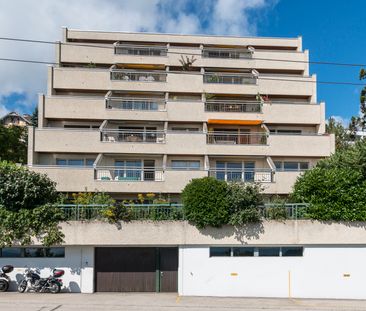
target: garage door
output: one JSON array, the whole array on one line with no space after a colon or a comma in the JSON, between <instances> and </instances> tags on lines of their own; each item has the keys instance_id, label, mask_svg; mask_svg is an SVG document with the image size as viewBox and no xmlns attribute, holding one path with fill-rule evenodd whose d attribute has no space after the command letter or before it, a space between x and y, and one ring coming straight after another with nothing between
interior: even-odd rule
<instances>
[{"instance_id":1,"label":"garage door","mask_svg":"<svg viewBox=\"0 0 366 311\"><path fill-rule=\"evenodd\" d=\"M96 291L103 292L177 292L178 248L159 248L127 247L125 248L96 248L95 253L95 269Z\"/></svg>"}]
</instances>

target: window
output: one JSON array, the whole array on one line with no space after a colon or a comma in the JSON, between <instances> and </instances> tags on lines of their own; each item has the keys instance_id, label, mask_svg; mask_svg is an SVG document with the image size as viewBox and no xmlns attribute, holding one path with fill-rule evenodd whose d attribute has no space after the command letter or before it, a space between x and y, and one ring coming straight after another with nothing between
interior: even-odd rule
<instances>
[{"instance_id":1,"label":"window","mask_svg":"<svg viewBox=\"0 0 366 311\"><path fill-rule=\"evenodd\" d=\"M65 123L64 128L73 129L99 129L100 126L98 125L71 125L66 124Z\"/></svg>"},{"instance_id":2,"label":"window","mask_svg":"<svg viewBox=\"0 0 366 311\"><path fill-rule=\"evenodd\" d=\"M253 257L254 255L254 247L234 247L233 250L233 256L236 257Z\"/></svg>"},{"instance_id":3,"label":"window","mask_svg":"<svg viewBox=\"0 0 366 311\"><path fill-rule=\"evenodd\" d=\"M220 180L231 181L243 181L247 182L254 181L255 169L255 162L225 162L217 161L216 166L215 177Z\"/></svg>"},{"instance_id":4,"label":"window","mask_svg":"<svg viewBox=\"0 0 366 311\"><path fill-rule=\"evenodd\" d=\"M171 161L172 168L179 170L199 170L200 168L200 161L190 160L172 160L172 163Z\"/></svg>"},{"instance_id":5,"label":"window","mask_svg":"<svg viewBox=\"0 0 366 311\"><path fill-rule=\"evenodd\" d=\"M199 128L183 127L172 127L172 131L176 131L191 132L198 132L199 130Z\"/></svg>"},{"instance_id":6,"label":"window","mask_svg":"<svg viewBox=\"0 0 366 311\"><path fill-rule=\"evenodd\" d=\"M22 257L22 248L2 248L1 251L1 257L13 258L14 257Z\"/></svg>"},{"instance_id":7,"label":"window","mask_svg":"<svg viewBox=\"0 0 366 311\"><path fill-rule=\"evenodd\" d=\"M270 129L270 133L272 134L285 135L301 135L302 133L302 131L301 130L287 129L289 130L281 129Z\"/></svg>"},{"instance_id":8,"label":"window","mask_svg":"<svg viewBox=\"0 0 366 311\"><path fill-rule=\"evenodd\" d=\"M84 164L84 160L82 159L69 159L68 161L68 165L73 166L83 166Z\"/></svg>"},{"instance_id":9,"label":"window","mask_svg":"<svg viewBox=\"0 0 366 311\"><path fill-rule=\"evenodd\" d=\"M276 257L280 256L280 247L261 247L259 248L258 249L258 256L262 257Z\"/></svg>"},{"instance_id":10,"label":"window","mask_svg":"<svg viewBox=\"0 0 366 311\"><path fill-rule=\"evenodd\" d=\"M65 248L61 247L55 247L51 248L45 248L45 256L48 257L60 258L65 257Z\"/></svg>"},{"instance_id":11,"label":"window","mask_svg":"<svg viewBox=\"0 0 366 311\"><path fill-rule=\"evenodd\" d=\"M281 248L282 252L282 256L285 257L292 257L303 256L303 247L283 247Z\"/></svg>"},{"instance_id":12,"label":"window","mask_svg":"<svg viewBox=\"0 0 366 311\"><path fill-rule=\"evenodd\" d=\"M56 159L56 165L67 165L67 160L63 159Z\"/></svg>"},{"instance_id":13,"label":"window","mask_svg":"<svg viewBox=\"0 0 366 311\"><path fill-rule=\"evenodd\" d=\"M44 248L25 248L24 251L24 256L27 257L44 257Z\"/></svg>"},{"instance_id":14,"label":"window","mask_svg":"<svg viewBox=\"0 0 366 311\"><path fill-rule=\"evenodd\" d=\"M93 159L56 159L56 165L63 166L93 166L95 160Z\"/></svg>"},{"instance_id":15,"label":"window","mask_svg":"<svg viewBox=\"0 0 366 311\"><path fill-rule=\"evenodd\" d=\"M274 163L277 171L278 170L282 170L282 162L278 161L274 161Z\"/></svg>"},{"instance_id":16,"label":"window","mask_svg":"<svg viewBox=\"0 0 366 311\"><path fill-rule=\"evenodd\" d=\"M87 166L93 166L95 160L93 159L86 159L86 163L85 161L86 165Z\"/></svg>"},{"instance_id":17,"label":"window","mask_svg":"<svg viewBox=\"0 0 366 311\"><path fill-rule=\"evenodd\" d=\"M210 250L210 257L230 257L231 255L231 247L211 247Z\"/></svg>"},{"instance_id":18,"label":"window","mask_svg":"<svg viewBox=\"0 0 366 311\"><path fill-rule=\"evenodd\" d=\"M297 171L298 169L298 162L284 162L284 166L283 167L284 171Z\"/></svg>"},{"instance_id":19,"label":"window","mask_svg":"<svg viewBox=\"0 0 366 311\"><path fill-rule=\"evenodd\" d=\"M65 248L63 247L54 247L48 248L36 247L20 248L14 247L10 247L8 248L0 248L0 257L7 258L17 258L21 257L30 258L41 258L45 257L54 258L58 258L65 257Z\"/></svg>"},{"instance_id":20,"label":"window","mask_svg":"<svg viewBox=\"0 0 366 311\"><path fill-rule=\"evenodd\" d=\"M307 162L286 161L283 162L281 161L274 161L275 166L277 171L301 171L308 170L309 168L309 163Z\"/></svg>"},{"instance_id":21,"label":"window","mask_svg":"<svg viewBox=\"0 0 366 311\"><path fill-rule=\"evenodd\" d=\"M308 170L309 168L309 163L307 162L301 162L299 163L300 167L300 170Z\"/></svg>"}]
</instances>

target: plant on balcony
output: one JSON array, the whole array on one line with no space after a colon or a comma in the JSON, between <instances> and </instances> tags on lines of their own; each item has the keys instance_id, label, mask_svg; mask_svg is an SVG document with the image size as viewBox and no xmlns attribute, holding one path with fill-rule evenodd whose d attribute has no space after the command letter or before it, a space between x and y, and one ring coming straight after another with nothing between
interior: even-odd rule
<instances>
[{"instance_id":1,"label":"plant on balcony","mask_svg":"<svg viewBox=\"0 0 366 311\"><path fill-rule=\"evenodd\" d=\"M366 143L361 141L350 147L339 150L329 158L321 161L312 169L307 171L296 180L292 195L292 199L297 202L303 202L310 203L307 213L308 217L313 219L322 220L355 221L366 221Z\"/></svg>"},{"instance_id":2,"label":"plant on balcony","mask_svg":"<svg viewBox=\"0 0 366 311\"><path fill-rule=\"evenodd\" d=\"M97 67L95 63L91 62L86 65L84 66L87 68L96 68Z\"/></svg>"},{"instance_id":3,"label":"plant on balcony","mask_svg":"<svg viewBox=\"0 0 366 311\"><path fill-rule=\"evenodd\" d=\"M29 171L27 168L8 163L4 161L0 163L0 246L9 246L19 244L31 244L31 237L38 237L43 244L48 245L61 243L63 239L63 235L59 229L58 224L63 218L63 214L61 210L48 204L57 202L58 196L55 188L55 184L45 175Z\"/></svg>"},{"instance_id":4,"label":"plant on balcony","mask_svg":"<svg viewBox=\"0 0 366 311\"><path fill-rule=\"evenodd\" d=\"M182 66L182 70L184 71L188 71L192 70L193 63L197 60L193 55L191 57L187 56L185 57L182 55L181 54L181 59L179 59L179 63L180 62Z\"/></svg>"}]
</instances>

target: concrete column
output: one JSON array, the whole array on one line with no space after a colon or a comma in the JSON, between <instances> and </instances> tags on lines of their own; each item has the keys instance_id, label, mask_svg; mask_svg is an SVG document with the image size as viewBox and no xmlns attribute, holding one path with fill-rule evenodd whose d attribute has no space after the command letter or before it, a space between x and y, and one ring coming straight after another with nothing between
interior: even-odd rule
<instances>
[{"instance_id":1,"label":"concrete column","mask_svg":"<svg viewBox=\"0 0 366 311\"><path fill-rule=\"evenodd\" d=\"M41 92L38 96L38 128L42 128L47 126L47 121L45 117L45 98L44 94L41 94Z\"/></svg>"},{"instance_id":2,"label":"concrete column","mask_svg":"<svg viewBox=\"0 0 366 311\"><path fill-rule=\"evenodd\" d=\"M47 95L54 95L53 81L53 77L54 73L53 66L48 66L48 71L47 88Z\"/></svg>"},{"instance_id":3,"label":"concrete column","mask_svg":"<svg viewBox=\"0 0 366 311\"><path fill-rule=\"evenodd\" d=\"M28 165L33 165L35 161L34 143L35 129L33 126L29 126L28 129L28 144L27 157L27 161Z\"/></svg>"},{"instance_id":4,"label":"concrete column","mask_svg":"<svg viewBox=\"0 0 366 311\"><path fill-rule=\"evenodd\" d=\"M94 258L94 247L90 246L82 246L80 249L81 256L81 260L80 283L80 287L81 293L93 293L94 291L94 265L95 267Z\"/></svg>"}]
</instances>

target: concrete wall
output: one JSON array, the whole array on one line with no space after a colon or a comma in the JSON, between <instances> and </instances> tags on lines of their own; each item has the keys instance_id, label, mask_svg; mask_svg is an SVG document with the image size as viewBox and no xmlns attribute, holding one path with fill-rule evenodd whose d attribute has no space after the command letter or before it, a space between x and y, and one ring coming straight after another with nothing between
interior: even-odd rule
<instances>
[{"instance_id":1,"label":"concrete wall","mask_svg":"<svg viewBox=\"0 0 366 311\"><path fill-rule=\"evenodd\" d=\"M256 297L282 297L311 298L366 299L366 291L364 283L366 276L365 260L366 256L366 245L352 246L337 245L331 246L325 245L305 246L303 257L209 257L209 247L181 247L179 261L179 294L193 296L233 296Z\"/></svg>"},{"instance_id":2,"label":"concrete wall","mask_svg":"<svg viewBox=\"0 0 366 311\"><path fill-rule=\"evenodd\" d=\"M86 246L69 246L65 248L65 258L0 258L0 267L4 265L10 264L14 266L14 271L8 275L11 279L10 290L17 290L17 283L24 278L23 273L26 268L39 268L41 271L41 277L47 277L51 274L52 269L56 268L65 270L65 274L62 278L64 286L61 291L68 292L75 292L92 293L94 290L94 247Z\"/></svg>"}]
</instances>

